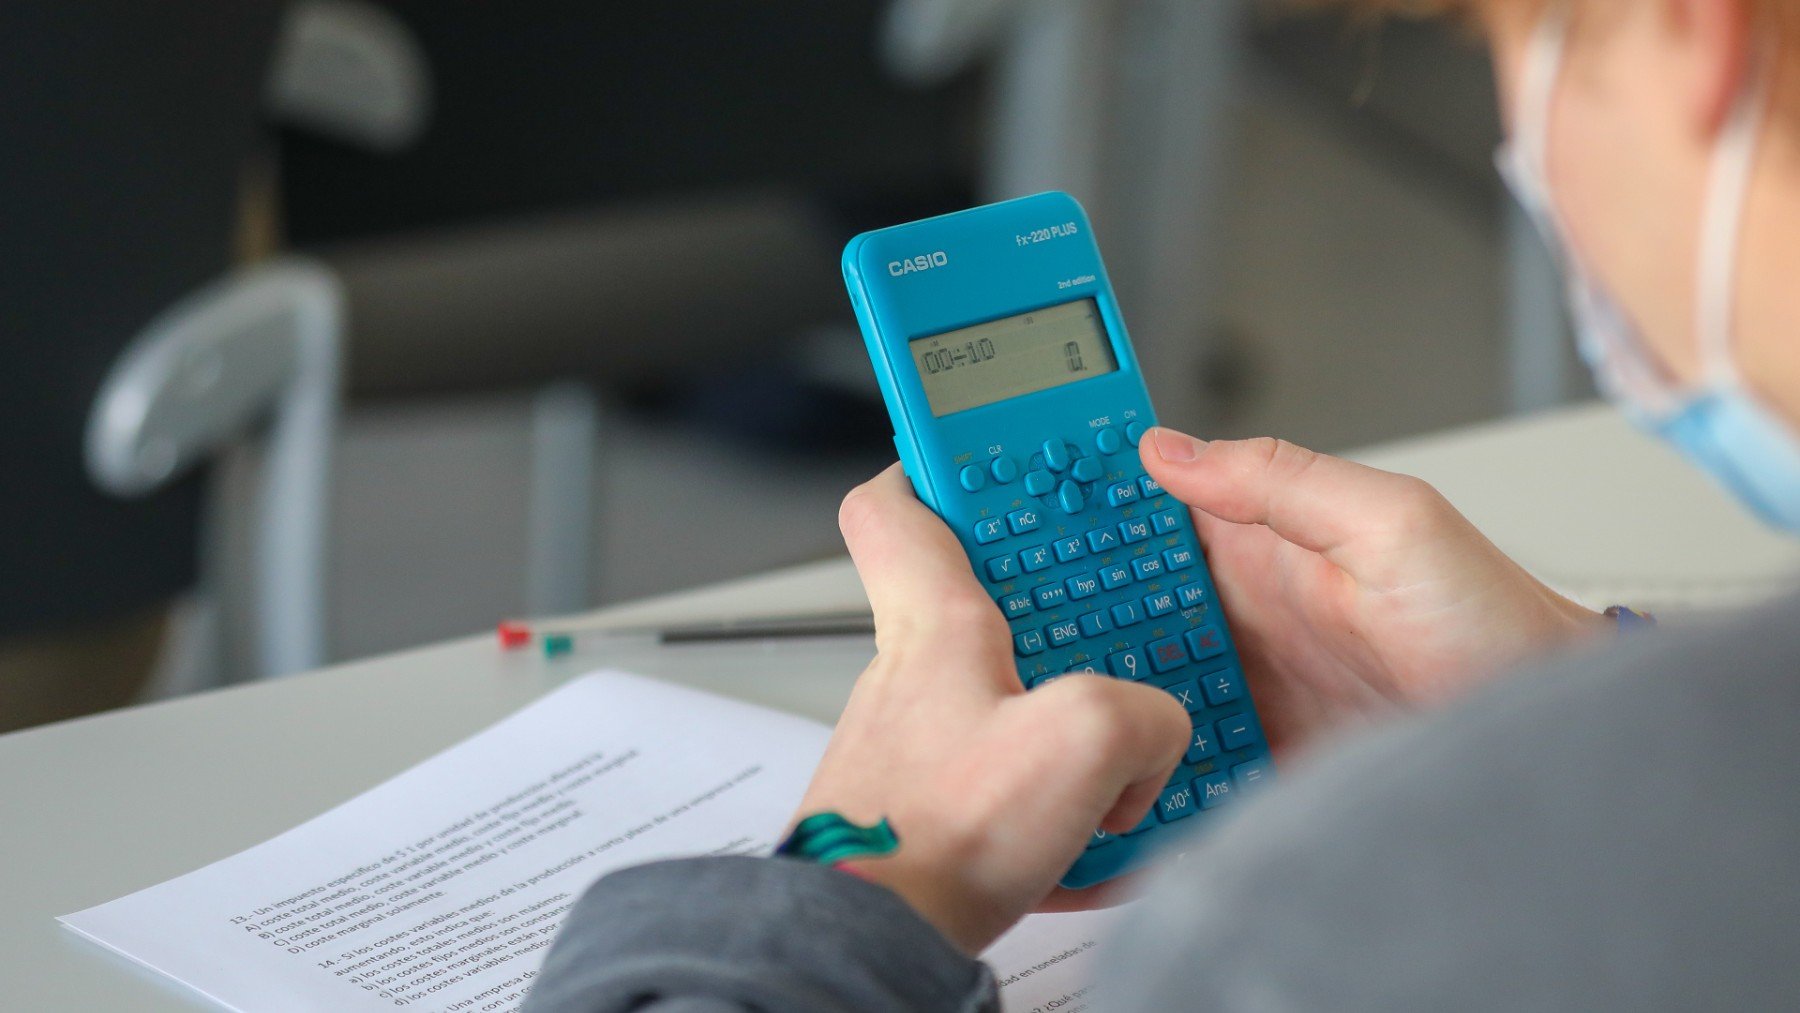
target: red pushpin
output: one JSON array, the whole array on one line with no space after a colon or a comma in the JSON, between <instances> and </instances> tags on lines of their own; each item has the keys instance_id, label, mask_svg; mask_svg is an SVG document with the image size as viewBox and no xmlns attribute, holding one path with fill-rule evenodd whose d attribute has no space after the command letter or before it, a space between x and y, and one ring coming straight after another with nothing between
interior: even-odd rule
<instances>
[{"instance_id":1,"label":"red pushpin","mask_svg":"<svg viewBox=\"0 0 1800 1013\"><path fill-rule=\"evenodd\" d=\"M497 630L501 647L508 650L526 646L531 642L534 633L526 623L512 621L503 621L498 624Z\"/></svg>"}]
</instances>

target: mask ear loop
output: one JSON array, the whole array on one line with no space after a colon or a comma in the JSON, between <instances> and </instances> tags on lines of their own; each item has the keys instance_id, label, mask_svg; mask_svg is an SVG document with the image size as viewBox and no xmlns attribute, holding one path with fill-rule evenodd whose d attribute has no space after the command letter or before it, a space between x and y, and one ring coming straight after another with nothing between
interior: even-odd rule
<instances>
[{"instance_id":1,"label":"mask ear loop","mask_svg":"<svg viewBox=\"0 0 1800 1013\"><path fill-rule=\"evenodd\" d=\"M1522 74L1519 98L1514 111L1514 128L1517 132L1518 154L1533 178L1547 184L1549 176L1547 154L1554 87L1560 75L1565 52L1570 15L1568 0L1553 0L1529 40ZM1550 222L1556 218L1554 207L1548 205L1550 194L1544 191L1535 197L1547 205L1539 210Z\"/></svg>"},{"instance_id":2,"label":"mask ear loop","mask_svg":"<svg viewBox=\"0 0 1800 1013\"><path fill-rule=\"evenodd\" d=\"M1762 127L1768 105L1773 62L1769 48L1760 46L1743 90L1722 128L1702 207L1703 218L1698 253L1696 300L1696 331L1707 386L1743 386L1730 350L1735 318L1736 285L1745 212Z\"/></svg>"},{"instance_id":3,"label":"mask ear loop","mask_svg":"<svg viewBox=\"0 0 1800 1013\"><path fill-rule=\"evenodd\" d=\"M1651 417L1666 412L1674 400L1663 373L1634 342L1622 342L1621 335L1631 327L1615 303L1594 299L1598 287L1571 246L1570 229L1556 208L1549 184L1548 148L1555 88L1563 71L1572 17L1570 0L1550 0L1528 40L1513 119L1514 140L1503 146L1496 160L1497 168L1509 180L1572 281L1568 293L1577 317L1605 321L1604 327L1577 328L1581 354L1590 364L1602 389L1613 391L1617 400L1640 405Z\"/></svg>"}]
</instances>

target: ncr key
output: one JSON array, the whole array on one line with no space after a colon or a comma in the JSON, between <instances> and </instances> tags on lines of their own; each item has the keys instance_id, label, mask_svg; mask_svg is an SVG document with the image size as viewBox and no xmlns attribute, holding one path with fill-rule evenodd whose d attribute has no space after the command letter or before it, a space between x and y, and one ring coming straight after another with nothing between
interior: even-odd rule
<instances>
[{"instance_id":1,"label":"ncr key","mask_svg":"<svg viewBox=\"0 0 1800 1013\"><path fill-rule=\"evenodd\" d=\"M1035 508L1025 508L1011 512L1007 516L1007 522L1012 534L1022 534L1038 529L1041 525L1041 519L1040 512Z\"/></svg>"}]
</instances>

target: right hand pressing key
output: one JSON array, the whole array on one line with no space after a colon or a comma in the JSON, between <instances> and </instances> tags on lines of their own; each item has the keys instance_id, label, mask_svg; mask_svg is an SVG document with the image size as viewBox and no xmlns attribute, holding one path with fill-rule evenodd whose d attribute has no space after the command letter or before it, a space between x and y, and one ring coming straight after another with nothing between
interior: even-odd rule
<instances>
[{"instance_id":1,"label":"right hand pressing key","mask_svg":"<svg viewBox=\"0 0 1800 1013\"><path fill-rule=\"evenodd\" d=\"M887 817L901 841L894 854L853 864L858 873L893 890L965 950L977 953L1021 916L1035 909L1092 906L1118 898L1118 882L1076 893L1056 886L1099 826L1117 834L1133 828L1158 799L1192 732L1187 714L1171 695L1156 687L1108 677L1070 675L1027 693L1020 682L1008 623L971 570L967 555L942 521L919 501L897 466L851 493L841 510L841 527L875 612L877 657L858 681L798 815L834 811L862 825Z\"/></svg>"}]
</instances>

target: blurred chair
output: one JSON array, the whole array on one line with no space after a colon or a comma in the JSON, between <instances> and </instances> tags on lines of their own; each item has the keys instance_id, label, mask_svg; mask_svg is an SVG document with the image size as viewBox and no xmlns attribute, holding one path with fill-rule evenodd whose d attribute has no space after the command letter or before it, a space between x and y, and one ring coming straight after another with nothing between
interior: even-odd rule
<instances>
[{"instance_id":1,"label":"blurred chair","mask_svg":"<svg viewBox=\"0 0 1800 1013\"><path fill-rule=\"evenodd\" d=\"M203 598L197 681L216 682L243 674L266 677L317 668L329 660L326 603L327 520L345 324L343 287L328 267L297 257L243 267L194 291L156 317L117 357L94 400L86 432L87 471L99 489L126 499L147 497L219 457L254 455L257 486L250 509L249 586L243 596L232 594L231 561L215 550L205 565ZM268 114L350 142L390 152L417 137L429 116L430 77L405 27L381 9L349 0L301 0L288 5L255 93L265 97ZM217 520L224 507L215 501L211 515Z\"/></svg>"},{"instance_id":2,"label":"blurred chair","mask_svg":"<svg viewBox=\"0 0 1800 1013\"><path fill-rule=\"evenodd\" d=\"M269 676L316 668L327 659L324 618L326 517L344 321L342 289L329 270L296 258L242 269L193 293L159 316L120 353L95 399L86 434L86 464L97 487L127 499L149 495L237 445L270 417L262 458L254 548L253 637L257 675Z\"/></svg>"},{"instance_id":3,"label":"blurred chair","mask_svg":"<svg viewBox=\"0 0 1800 1013\"><path fill-rule=\"evenodd\" d=\"M403 537L368 545L366 523L333 543L367 547L341 555L331 612L344 649L380 651L465 632L511 611L564 612L593 603L592 588L641 594L686 578L625 489L639 448L609 446L602 474L571 450L644 420L687 434L706 428L769 462L786 450L815 460L885 445L886 424L852 329L809 344L824 322L849 321L835 260L843 239L862 227L946 210L967 202L965 108L952 90L899 87L871 58L882 0L805 0L777 6L710 0L692 4L601 7L578 0L546 0L527 17L485 0L379 1L418 38L431 76L432 121L412 146L390 153L314 129L282 136L284 221L296 247L330 265L344 283L353 334L346 347L347 415L340 500L346 515L370 505L363 451L415 439L414 484L385 501L398 506L437 480L462 483L469 495L420 507ZM830 528L770 532L732 515L772 518L788 492L776 483L719 500L699 525L743 531L704 556L707 580L828 548ZM838 410L810 381L838 360L852 369L862 414ZM456 461L434 453L434 428L448 440L493 405L487 440ZM512 538L517 487L525 487L525 546ZM528 475L511 436L524 427L532 434ZM601 570L587 564L595 543L611 547ZM687 461L690 437L675 442L674 456Z\"/></svg>"}]
</instances>

